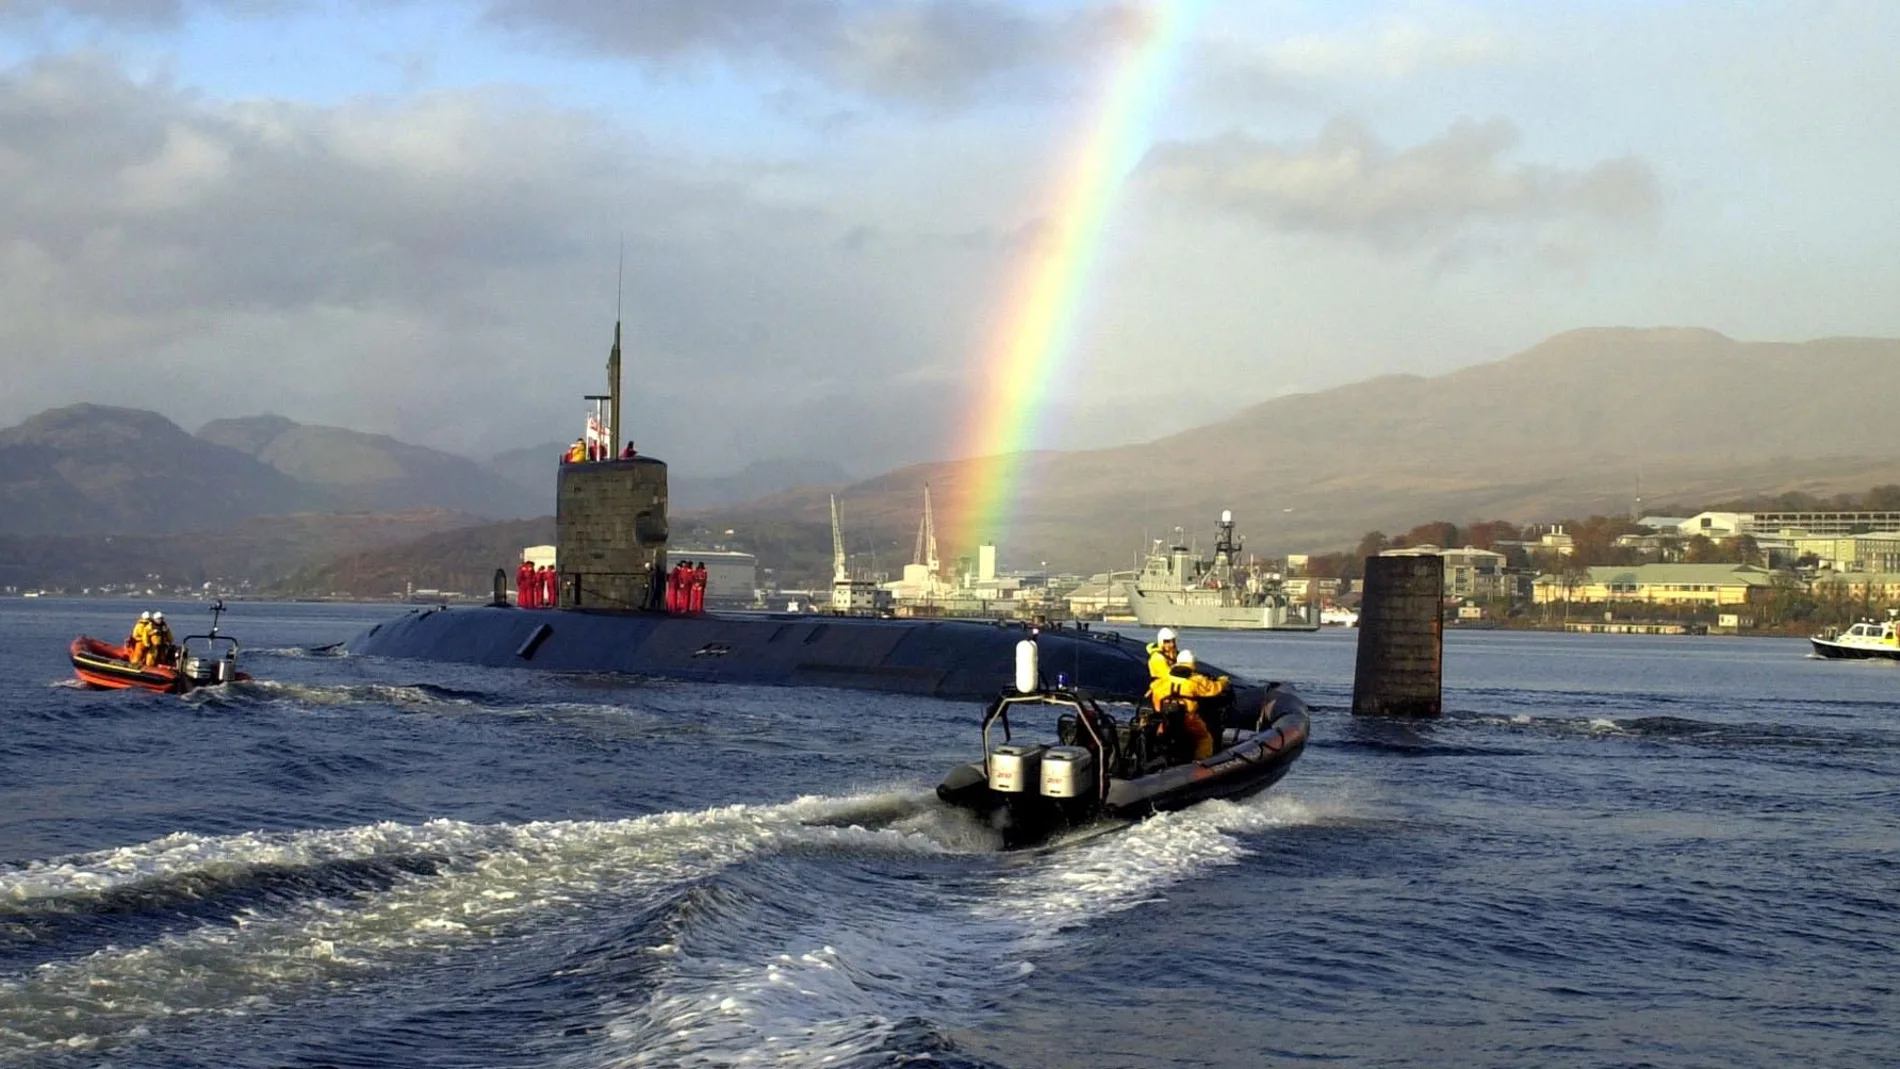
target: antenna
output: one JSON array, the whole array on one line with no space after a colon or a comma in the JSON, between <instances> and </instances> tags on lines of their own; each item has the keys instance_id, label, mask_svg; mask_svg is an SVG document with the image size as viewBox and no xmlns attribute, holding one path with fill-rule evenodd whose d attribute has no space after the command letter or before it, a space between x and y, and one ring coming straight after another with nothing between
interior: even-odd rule
<instances>
[{"instance_id":1,"label":"antenna","mask_svg":"<svg viewBox=\"0 0 1900 1069\"><path fill-rule=\"evenodd\" d=\"M924 484L923 545L925 555L922 561L933 576L938 573L940 566L939 553L932 510L929 483Z\"/></svg>"},{"instance_id":2,"label":"antenna","mask_svg":"<svg viewBox=\"0 0 1900 1069\"><path fill-rule=\"evenodd\" d=\"M832 533L834 557L834 584L846 582L849 578L843 541L841 531L836 494L831 494L830 499Z\"/></svg>"},{"instance_id":3,"label":"antenna","mask_svg":"<svg viewBox=\"0 0 1900 1069\"><path fill-rule=\"evenodd\" d=\"M624 284L624 232L620 240L620 246L616 296L616 318L613 343L607 367L609 381L607 431L604 455L609 459L620 455L623 432L621 420L622 372L622 348L621 303Z\"/></svg>"}]
</instances>

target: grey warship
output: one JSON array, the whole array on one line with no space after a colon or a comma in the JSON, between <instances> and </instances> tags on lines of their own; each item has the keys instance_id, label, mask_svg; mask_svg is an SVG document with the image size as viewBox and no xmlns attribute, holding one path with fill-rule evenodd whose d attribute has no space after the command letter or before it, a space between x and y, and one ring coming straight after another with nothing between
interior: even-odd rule
<instances>
[{"instance_id":1,"label":"grey warship","mask_svg":"<svg viewBox=\"0 0 1900 1069\"><path fill-rule=\"evenodd\" d=\"M1230 510L1221 512L1213 560L1203 560L1184 544L1174 544L1165 552L1151 552L1129 588L1129 602L1138 622L1144 626L1244 630L1316 631L1319 626L1317 608L1294 606L1278 576L1243 568L1237 563L1241 549Z\"/></svg>"},{"instance_id":2,"label":"grey warship","mask_svg":"<svg viewBox=\"0 0 1900 1069\"><path fill-rule=\"evenodd\" d=\"M1107 701L1138 701L1150 683L1144 643L1115 633L970 621L812 613L668 612L663 594L668 565L668 467L649 455L626 458L562 464L557 474L556 603L551 609L523 609L507 603L504 571L497 569L495 603L478 607L416 609L367 629L343 644L347 654L365 656L724 683L828 687L906 693L962 700L986 700L1010 685L1014 646L1028 634L1037 639L1048 686L1080 689ZM620 425L619 325L608 365L607 424L611 436ZM1265 702L1266 686L1234 676L1241 711L1255 714Z\"/></svg>"}]
</instances>

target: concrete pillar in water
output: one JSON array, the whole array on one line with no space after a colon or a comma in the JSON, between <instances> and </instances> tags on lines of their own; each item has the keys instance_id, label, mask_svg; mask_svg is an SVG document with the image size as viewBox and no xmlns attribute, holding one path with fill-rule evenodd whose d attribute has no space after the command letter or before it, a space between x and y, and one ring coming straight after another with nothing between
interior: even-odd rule
<instances>
[{"instance_id":1,"label":"concrete pillar in water","mask_svg":"<svg viewBox=\"0 0 1900 1069\"><path fill-rule=\"evenodd\" d=\"M1355 716L1438 717L1441 713L1442 646L1441 605L1444 561L1436 555L1406 556L1374 556L1367 559L1364 590L1359 613L1359 630L1352 710Z\"/></svg>"}]
</instances>

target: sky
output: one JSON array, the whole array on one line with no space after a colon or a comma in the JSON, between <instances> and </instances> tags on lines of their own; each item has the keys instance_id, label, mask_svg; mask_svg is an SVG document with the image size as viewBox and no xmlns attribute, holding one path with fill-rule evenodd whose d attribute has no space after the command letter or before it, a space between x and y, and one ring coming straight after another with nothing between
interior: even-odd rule
<instances>
[{"instance_id":1,"label":"sky","mask_svg":"<svg viewBox=\"0 0 1900 1069\"><path fill-rule=\"evenodd\" d=\"M1144 2L938 0L0 0L0 425L81 400L156 409L192 431L208 419L264 413L382 433L479 457L578 435L619 315L625 327L630 437L683 472L720 475L759 459L811 457L862 475L969 451L996 340L1116 79L1152 44L1164 12ZM1112 183L1048 402L1032 412L1031 446L1081 448L1145 441L1278 397L1395 373L1433 374L1506 357L1560 331L1591 326L1703 326L1749 341L1900 333L1900 64L1900 5L1874 0L1731 4L1195 0L1149 123Z\"/></svg>"}]
</instances>

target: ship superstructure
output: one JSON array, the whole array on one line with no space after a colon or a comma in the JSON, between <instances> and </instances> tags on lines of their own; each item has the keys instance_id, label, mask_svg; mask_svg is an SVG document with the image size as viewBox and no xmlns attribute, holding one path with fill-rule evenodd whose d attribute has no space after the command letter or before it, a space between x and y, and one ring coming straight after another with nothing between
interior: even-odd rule
<instances>
[{"instance_id":1,"label":"ship superstructure","mask_svg":"<svg viewBox=\"0 0 1900 1069\"><path fill-rule=\"evenodd\" d=\"M1139 625L1238 630L1274 630L1313 631L1319 626L1315 610L1294 605L1279 574L1239 564L1242 545L1237 537L1231 511L1222 511L1212 560L1204 559L1179 540L1163 552L1158 542L1129 588L1129 602Z\"/></svg>"}]
</instances>

